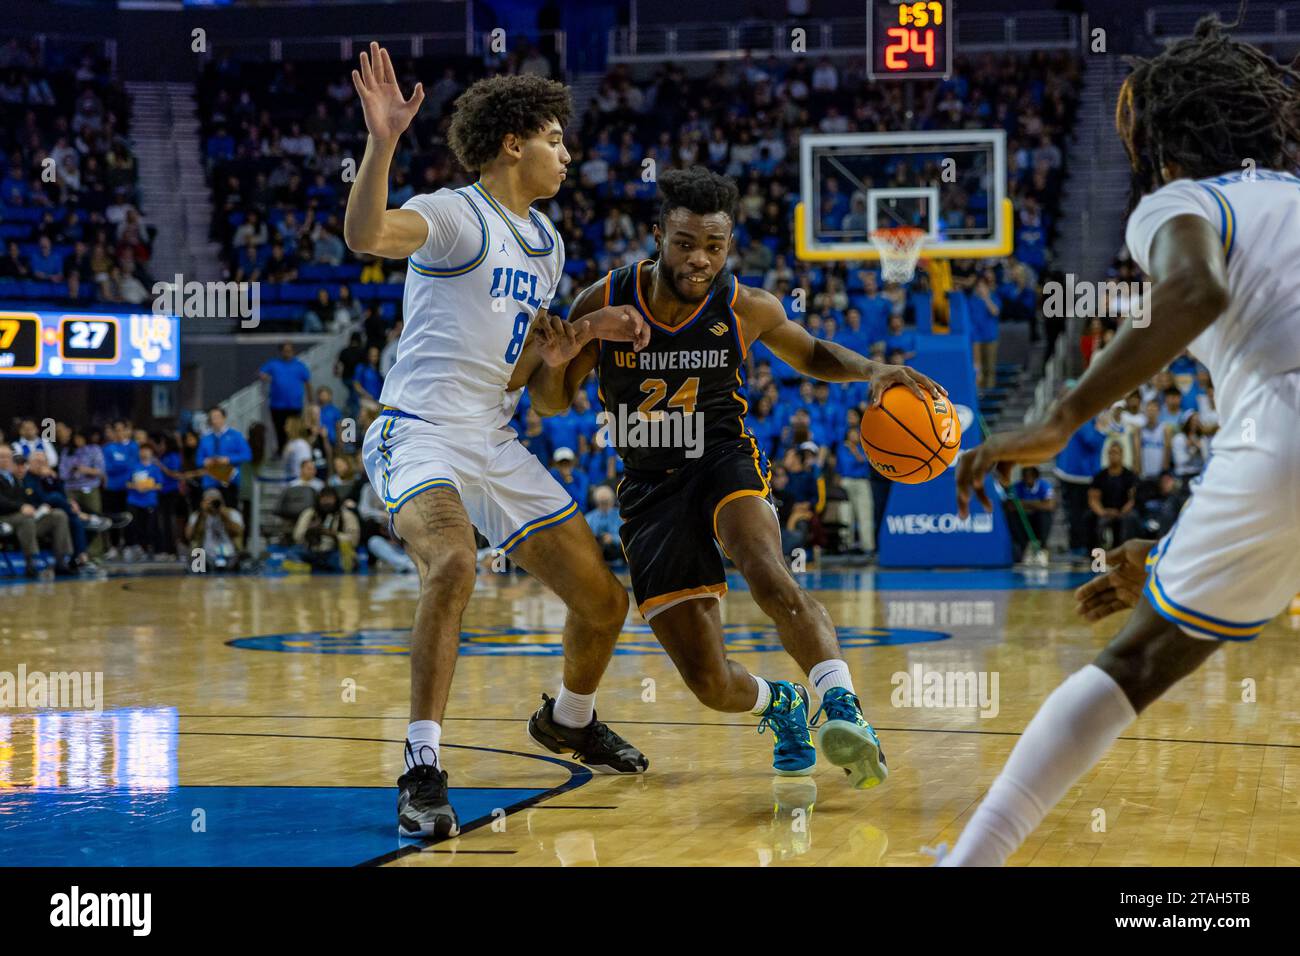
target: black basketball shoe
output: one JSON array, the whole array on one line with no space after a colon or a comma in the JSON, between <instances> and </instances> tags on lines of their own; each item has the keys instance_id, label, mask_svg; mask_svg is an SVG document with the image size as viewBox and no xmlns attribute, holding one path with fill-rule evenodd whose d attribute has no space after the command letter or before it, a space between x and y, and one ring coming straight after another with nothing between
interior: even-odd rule
<instances>
[{"instance_id":1,"label":"black basketball shoe","mask_svg":"<svg viewBox=\"0 0 1300 956\"><path fill-rule=\"evenodd\" d=\"M592 722L583 728L569 728L554 722L554 700L542 694L543 705L529 720L528 733L532 739L553 753L570 753L583 764L599 772L615 774L640 774L648 770L648 760L640 751L593 716Z\"/></svg>"},{"instance_id":2,"label":"black basketball shoe","mask_svg":"<svg viewBox=\"0 0 1300 956\"><path fill-rule=\"evenodd\" d=\"M401 836L413 838L451 837L459 834L458 816L449 801L446 771L426 764L417 764L409 740L406 748L413 766L398 779L399 794L397 803L399 832Z\"/></svg>"}]
</instances>

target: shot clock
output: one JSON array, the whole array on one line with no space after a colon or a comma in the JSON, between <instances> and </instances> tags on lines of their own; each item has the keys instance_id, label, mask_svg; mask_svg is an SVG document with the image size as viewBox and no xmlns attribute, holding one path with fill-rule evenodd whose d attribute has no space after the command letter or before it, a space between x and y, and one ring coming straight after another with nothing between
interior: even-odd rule
<instances>
[{"instance_id":1,"label":"shot clock","mask_svg":"<svg viewBox=\"0 0 1300 956\"><path fill-rule=\"evenodd\" d=\"M881 0L871 0L868 4L868 35L870 47L867 59L870 79L946 78L952 73L952 32L953 4L950 0L892 3Z\"/></svg>"}]
</instances>

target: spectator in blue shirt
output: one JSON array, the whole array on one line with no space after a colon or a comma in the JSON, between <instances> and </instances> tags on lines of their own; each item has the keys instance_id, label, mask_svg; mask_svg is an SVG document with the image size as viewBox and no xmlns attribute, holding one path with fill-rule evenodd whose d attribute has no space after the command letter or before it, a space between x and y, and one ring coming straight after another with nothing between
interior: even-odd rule
<instances>
[{"instance_id":1,"label":"spectator in blue shirt","mask_svg":"<svg viewBox=\"0 0 1300 956\"><path fill-rule=\"evenodd\" d=\"M885 348L887 353L902 352L905 361L909 361L915 357L917 349L915 332L905 330L903 316L899 314L892 314L888 321L888 333L885 339Z\"/></svg>"},{"instance_id":2,"label":"spectator in blue shirt","mask_svg":"<svg viewBox=\"0 0 1300 956\"><path fill-rule=\"evenodd\" d=\"M1030 325L1030 343L1039 341L1037 290L1030 278L1028 270L1024 265L1013 260L1005 271L1005 280L997 286L997 295L1002 304L1001 318L1013 321L1025 321Z\"/></svg>"},{"instance_id":3,"label":"spectator in blue shirt","mask_svg":"<svg viewBox=\"0 0 1300 956\"><path fill-rule=\"evenodd\" d=\"M543 427L552 448L557 449L566 448L578 450L580 445L582 418L571 406L566 412L543 419Z\"/></svg>"},{"instance_id":4,"label":"spectator in blue shirt","mask_svg":"<svg viewBox=\"0 0 1300 956\"><path fill-rule=\"evenodd\" d=\"M33 278L38 281L59 282L64 281L63 266L63 256L54 249L50 239L46 236L41 236L36 249L31 256L30 263Z\"/></svg>"},{"instance_id":5,"label":"spectator in blue shirt","mask_svg":"<svg viewBox=\"0 0 1300 956\"><path fill-rule=\"evenodd\" d=\"M746 417L745 424L754 437L761 451L770 457L775 451L775 444L779 437L782 423L778 421L773 413L772 400L768 395L762 395L756 402L751 413Z\"/></svg>"},{"instance_id":6,"label":"spectator in blue shirt","mask_svg":"<svg viewBox=\"0 0 1300 956\"><path fill-rule=\"evenodd\" d=\"M838 444L836 451L836 469L840 477L841 484L847 495L857 529L858 547L867 555L876 549L875 532L876 521L871 478L874 470L870 464L866 447L862 443L859 420L853 420L845 427L843 440Z\"/></svg>"},{"instance_id":7,"label":"spectator in blue shirt","mask_svg":"<svg viewBox=\"0 0 1300 956\"><path fill-rule=\"evenodd\" d=\"M524 421L524 427L519 433L519 439L522 445L542 462L544 466L549 466L552 459L553 447L544 426L543 420L534 408L530 407L525 414Z\"/></svg>"},{"instance_id":8,"label":"spectator in blue shirt","mask_svg":"<svg viewBox=\"0 0 1300 956\"><path fill-rule=\"evenodd\" d=\"M294 345L286 341L281 347L279 357L266 362L259 370L261 380L269 384L269 405L277 440L277 448L282 450L286 443L285 423L289 417L302 417L303 407L310 402L310 371L305 363L295 357Z\"/></svg>"},{"instance_id":9,"label":"spectator in blue shirt","mask_svg":"<svg viewBox=\"0 0 1300 956\"><path fill-rule=\"evenodd\" d=\"M318 388L317 397L317 403L320 409L320 423L326 430L331 446L338 446L338 424L343 416L341 410L333 404L333 398L332 389L326 386Z\"/></svg>"},{"instance_id":10,"label":"spectator in blue shirt","mask_svg":"<svg viewBox=\"0 0 1300 956\"><path fill-rule=\"evenodd\" d=\"M169 434L161 437L160 446L164 451L158 463L164 475L159 502L160 542L168 553L180 553L178 546L187 512L186 499L187 488L179 477L184 470L179 442L175 434Z\"/></svg>"},{"instance_id":11,"label":"spectator in blue shirt","mask_svg":"<svg viewBox=\"0 0 1300 956\"><path fill-rule=\"evenodd\" d=\"M206 146L206 155L210 165L220 161L233 158L235 153L235 142L223 125L208 139Z\"/></svg>"},{"instance_id":12,"label":"spectator in blue shirt","mask_svg":"<svg viewBox=\"0 0 1300 956\"><path fill-rule=\"evenodd\" d=\"M817 445L812 442L804 442L799 447L787 450L783 463L788 478L784 497L792 502L805 502L815 506L819 500L818 474L816 465Z\"/></svg>"},{"instance_id":13,"label":"spectator in blue shirt","mask_svg":"<svg viewBox=\"0 0 1300 956\"><path fill-rule=\"evenodd\" d=\"M1001 302L993 290L994 282L991 269L976 278L968 303L970 327L979 388L993 388L996 384L996 361L999 332L998 319L1001 312Z\"/></svg>"},{"instance_id":14,"label":"spectator in blue shirt","mask_svg":"<svg viewBox=\"0 0 1300 956\"><path fill-rule=\"evenodd\" d=\"M599 427L596 411L593 410L585 392L579 389L575 394L573 403L571 407L572 411L577 417L579 425L579 434L583 441L584 447L578 447L580 454L589 449Z\"/></svg>"},{"instance_id":15,"label":"spectator in blue shirt","mask_svg":"<svg viewBox=\"0 0 1300 956\"><path fill-rule=\"evenodd\" d=\"M158 508L159 498L166 477L154 458L152 446L146 444L139 449L139 460L132 472L127 487L127 505L133 521L127 526L128 560L161 553L166 549L161 546Z\"/></svg>"},{"instance_id":16,"label":"spectator in blue shirt","mask_svg":"<svg viewBox=\"0 0 1300 956\"><path fill-rule=\"evenodd\" d=\"M1161 396L1162 402L1159 417L1159 424L1171 427L1176 430L1181 427L1181 417L1185 406L1183 393L1175 386L1170 385Z\"/></svg>"},{"instance_id":17,"label":"spectator in blue shirt","mask_svg":"<svg viewBox=\"0 0 1300 956\"><path fill-rule=\"evenodd\" d=\"M851 306L845 310L845 322L838 330L834 340L842 346L865 356L869 348L870 342L862 326L862 314L860 309Z\"/></svg>"},{"instance_id":18,"label":"spectator in blue shirt","mask_svg":"<svg viewBox=\"0 0 1300 956\"><path fill-rule=\"evenodd\" d=\"M1013 497L1019 501L1024 513L1025 521L1021 520L1011 496L1003 503L1013 542L1014 556L1017 562L1022 561L1029 538L1025 525L1026 520L1039 546L1045 549L1052 523L1052 518L1056 505L1055 493L1050 483L1042 477L1038 467L1030 465L1022 469L1020 478L1013 486Z\"/></svg>"},{"instance_id":19,"label":"spectator in blue shirt","mask_svg":"<svg viewBox=\"0 0 1300 956\"><path fill-rule=\"evenodd\" d=\"M378 347L372 346L367 350L366 361L356 367L353 379L353 386L361 403L371 402L377 406L382 391L383 379L379 371L379 364L381 351Z\"/></svg>"},{"instance_id":20,"label":"spectator in blue shirt","mask_svg":"<svg viewBox=\"0 0 1300 956\"><path fill-rule=\"evenodd\" d=\"M561 447L556 449L553 455L551 473L570 494L581 510L586 510L589 484L587 476L583 472L576 469L576 455L572 448Z\"/></svg>"},{"instance_id":21,"label":"spectator in blue shirt","mask_svg":"<svg viewBox=\"0 0 1300 956\"><path fill-rule=\"evenodd\" d=\"M106 427L105 436L110 439L103 447L105 477L102 501L105 514L119 514L127 512L127 484L139 461L139 447L133 439L129 423L123 420L116 420ZM110 559L118 557L118 550L124 543L124 536L118 528L110 533L110 548L105 556Z\"/></svg>"},{"instance_id":22,"label":"spectator in blue shirt","mask_svg":"<svg viewBox=\"0 0 1300 956\"><path fill-rule=\"evenodd\" d=\"M863 273L864 292L855 298L862 311L862 331L866 335L868 343L883 339L887 333L889 316L892 312L891 302L880 294L875 272L868 270Z\"/></svg>"},{"instance_id":23,"label":"spectator in blue shirt","mask_svg":"<svg viewBox=\"0 0 1300 956\"><path fill-rule=\"evenodd\" d=\"M26 205L31 196L31 192L20 165L10 166L8 174L0 182L0 203L13 207L21 207Z\"/></svg>"},{"instance_id":24,"label":"spectator in blue shirt","mask_svg":"<svg viewBox=\"0 0 1300 956\"><path fill-rule=\"evenodd\" d=\"M601 548L605 560L611 564L619 563L624 559L619 531L622 521L619 511L615 507L615 493L609 486L601 485L595 488L592 494L595 507L586 514L586 519Z\"/></svg>"},{"instance_id":25,"label":"spectator in blue shirt","mask_svg":"<svg viewBox=\"0 0 1300 956\"><path fill-rule=\"evenodd\" d=\"M813 398L808 406L815 439L824 444L832 444L842 431L844 420L844 408L831 396L829 383L817 380L812 387Z\"/></svg>"},{"instance_id":26,"label":"spectator in blue shirt","mask_svg":"<svg viewBox=\"0 0 1300 956\"><path fill-rule=\"evenodd\" d=\"M228 479L221 481L206 473L202 479L202 487L205 491L212 488L219 489L227 506L238 509L240 474L239 466L251 460L252 452L245 437L235 429L228 427L224 410L217 405L209 410L209 422L213 431L201 438L196 455L197 465L201 468L231 466L233 470Z\"/></svg>"},{"instance_id":27,"label":"spectator in blue shirt","mask_svg":"<svg viewBox=\"0 0 1300 956\"><path fill-rule=\"evenodd\" d=\"M1101 453L1106 440L1106 434L1093 419L1073 434L1066 446L1057 456L1055 463L1055 474L1059 481L1069 526L1069 546L1073 557L1085 557L1089 531L1088 517L1090 513L1088 493L1094 477L1101 466ZM1067 386L1072 387L1074 382L1068 382Z\"/></svg>"},{"instance_id":28,"label":"spectator in blue shirt","mask_svg":"<svg viewBox=\"0 0 1300 956\"><path fill-rule=\"evenodd\" d=\"M1046 229L1036 201L1031 197L1026 197L1023 201L1025 207L1021 210L1015 236L1015 258L1041 273L1046 265Z\"/></svg>"}]
</instances>

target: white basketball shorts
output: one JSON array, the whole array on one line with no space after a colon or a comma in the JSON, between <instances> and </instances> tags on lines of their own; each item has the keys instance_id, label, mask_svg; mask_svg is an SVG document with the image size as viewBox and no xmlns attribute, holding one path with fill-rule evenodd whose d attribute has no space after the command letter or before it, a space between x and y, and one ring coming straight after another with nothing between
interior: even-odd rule
<instances>
[{"instance_id":1,"label":"white basketball shorts","mask_svg":"<svg viewBox=\"0 0 1300 956\"><path fill-rule=\"evenodd\" d=\"M1300 370L1272 377L1250 388L1213 438L1211 456L1201 476L1193 480L1193 492L1171 530L1160 540L1147 560L1149 572L1144 594L1156 611L1193 637L1226 640L1251 640L1300 592Z\"/></svg>"},{"instance_id":2,"label":"white basketball shorts","mask_svg":"<svg viewBox=\"0 0 1300 956\"><path fill-rule=\"evenodd\" d=\"M451 487L457 491L473 525L487 538L492 547L507 553L537 530L559 524L579 512L576 502L535 456L520 444L514 429L437 425L396 410L385 410L367 431L363 444L363 457L370 482L386 506L391 520L407 502L422 492L438 487Z\"/></svg>"}]
</instances>

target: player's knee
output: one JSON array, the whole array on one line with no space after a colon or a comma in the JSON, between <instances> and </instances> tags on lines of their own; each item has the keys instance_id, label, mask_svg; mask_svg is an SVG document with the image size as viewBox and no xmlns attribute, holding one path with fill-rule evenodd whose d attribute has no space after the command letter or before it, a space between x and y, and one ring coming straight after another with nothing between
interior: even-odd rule
<instances>
[{"instance_id":1,"label":"player's knee","mask_svg":"<svg viewBox=\"0 0 1300 956\"><path fill-rule=\"evenodd\" d=\"M467 600L474 587L476 572L476 556L472 551L456 548L439 551L435 554L423 556L421 563L423 573L421 578L422 594L436 600L448 601L460 599Z\"/></svg>"},{"instance_id":2,"label":"player's knee","mask_svg":"<svg viewBox=\"0 0 1300 956\"><path fill-rule=\"evenodd\" d=\"M715 710L724 710L728 688L728 675L726 669L704 665L682 670L682 677L688 688L702 705Z\"/></svg>"},{"instance_id":3,"label":"player's knee","mask_svg":"<svg viewBox=\"0 0 1300 956\"><path fill-rule=\"evenodd\" d=\"M1170 689L1173 685L1193 671L1220 646L1218 642L1187 637L1175 626L1169 623L1161 632L1139 640L1117 641L1100 652L1094 663L1115 680L1136 711L1140 712Z\"/></svg>"},{"instance_id":4,"label":"player's knee","mask_svg":"<svg viewBox=\"0 0 1300 956\"><path fill-rule=\"evenodd\" d=\"M629 610L629 600L626 590L611 574L599 587L591 589L584 595L583 606L573 609L595 627L616 632L622 628Z\"/></svg>"},{"instance_id":5,"label":"player's knee","mask_svg":"<svg viewBox=\"0 0 1300 956\"><path fill-rule=\"evenodd\" d=\"M798 612L807 602L807 596L783 567L769 561L753 569L745 575L752 596L761 609L770 616L777 614L787 615Z\"/></svg>"}]
</instances>

